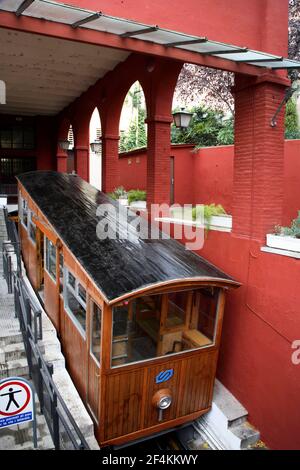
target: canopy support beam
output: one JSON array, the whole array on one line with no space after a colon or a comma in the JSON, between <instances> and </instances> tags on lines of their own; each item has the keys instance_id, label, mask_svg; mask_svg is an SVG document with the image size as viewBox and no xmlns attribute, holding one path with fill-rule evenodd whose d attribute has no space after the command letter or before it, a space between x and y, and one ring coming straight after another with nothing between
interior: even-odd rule
<instances>
[{"instance_id":1,"label":"canopy support beam","mask_svg":"<svg viewBox=\"0 0 300 470\"><path fill-rule=\"evenodd\" d=\"M17 17L21 16L22 14L35 0L24 0L24 1L19 7L16 11L15 13Z\"/></svg>"},{"instance_id":2,"label":"canopy support beam","mask_svg":"<svg viewBox=\"0 0 300 470\"><path fill-rule=\"evenodd\" d=\"M204 43L208 41L207 37L202 37L195 39L181 41L162 44L166 47L174 47L184 45L196 44L200 43Z\"/></svg>"},{"instance_id":3,"label":"canopy support beam","mask_svg":"<svg viewBox=\"0 0 300 470\"><path fill-rule=\"evenodd\" d=\"M93 21L94 21L102 16L102 12L96 12L96 13L91 15L76 22L71 25L74 29L84 24L89 23Z\"/></svg>"},{"instance_id":4,"label":"canopy support beam","mask_svg":"<svg viewBox=\"0 0 300 470\"><path fill-rule=\"evenodd\" d=\"M142 29L140 29L135 31L127 32L120 34L120 37L124 38L129 37L145 34L157 31L159 28L157 25Z\"/></svg>"},{"instance_id":5,"label":"canopy support beam","mask_svg":"<svg viewBox=\"0 0 300 470\"><path fill-rule=\"evenodd\" d=\"M206 52L202 52L206 55L220 55L233 54L242 53L246 53L250 50L249 49L245 47L243 48L239 48L228 50L218 50Z\"/></svg>"},{"instance_id":6,"label":"canopy support beam","mask_svg":"<svg viewBox=\"0 0 300 470\"><path fill-rule=\"evenodd\" d=\"M239 63L252 63L269 62L275 62L282 61L285 59L282 57L275 57L273 58L264 58L248 60L246 59L236 61Z\"/></svg>"}]
</instances>

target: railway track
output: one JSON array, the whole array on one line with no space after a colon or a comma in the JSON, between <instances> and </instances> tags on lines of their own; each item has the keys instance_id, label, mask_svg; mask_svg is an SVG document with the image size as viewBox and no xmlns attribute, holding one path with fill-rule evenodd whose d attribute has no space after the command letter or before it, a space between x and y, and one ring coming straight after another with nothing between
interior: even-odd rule
<instances>
[{"instance_id":1,"label":"railway track","mask_svg":"<svg viewBox=\"0 0 300 470\"><path fill-rule=\"evenodd\" d=\"M119 449L127 449L125 450L131 453L138 452L154 452L177 451L200 450L210 450L216 447L211 445L211 442L208 443L207 436L200 429L196 428L192 425L190 425L177 431L173 431L154 437L151 439L144 440L137 443L126 446L123 446Z\"/></svg>"}]
</instances>

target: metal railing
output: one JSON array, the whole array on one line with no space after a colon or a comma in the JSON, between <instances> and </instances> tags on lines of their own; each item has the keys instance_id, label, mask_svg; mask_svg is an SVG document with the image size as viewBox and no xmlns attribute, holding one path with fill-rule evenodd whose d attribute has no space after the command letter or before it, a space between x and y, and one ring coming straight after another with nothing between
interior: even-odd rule
<instances>
[{"instance_id":1,"label":"metal railing","mask_svg":"<svg viewBox=\"0 0 300 470\"><path fill-rule=\"evenodd\" d=\"M16 315L20 323L20 327L24 341L30 376L34 384L40 403L41 411L44 415L56 450L89 450L89 446L59 392L52 378L53 370L53 366L45 361L39 343L42 338L42 313L32 301L29 294L24 280L15 272L13 278L15 309Z\"/></svg>"},{"instance_id":2,"label":"metal railing","mask_svg":"<svg viewBox=\"0 0 300 470\"><path fill-rule=\"evenodd\" d=\"M5 208L4 206L3 211L7 234L7 239L14 248L14 250L17 260L17 272L21 274L21 256L20 243L18 234L15 222L9 218L7 210L6 206ZM3 248L3 253L4 251L4 246Z\"/></svg>"},{"instance_id":3,"label":"metal railing","mask_svg":"<svg viewBox=\"0 0 300 470\"><path fill-rule=\"evenodd\" d=\"M57 388L52 378L53 370L53 366L45 361L39 342L42 338L42 310L34 300L27 287L22 274L20 243L15 223L8 218L8 214L6 209L4 209L4 217L9 241L3 242L3 271L8 287L8 293L14 293L15 314L19 321L25 348L30 376L34 384L40 403L41 411L44 415L56 450L68 449L83 450L88 450L89 447L85 439Z\"/></svg>"}]
</instances>

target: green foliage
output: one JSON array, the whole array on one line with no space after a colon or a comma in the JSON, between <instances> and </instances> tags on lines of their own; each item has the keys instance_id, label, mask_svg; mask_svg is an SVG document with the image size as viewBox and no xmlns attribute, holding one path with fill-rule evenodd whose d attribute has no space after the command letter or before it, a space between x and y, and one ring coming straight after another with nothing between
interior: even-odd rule
<instances>
[{"instance_id":1,"label":"green foliage","mask_svg":"<svg viewBox=\"0 0 300 470\"><path fill-rule=\"evenodd\" d=\"M124 187L122 186L118 186L120 187L115 188L113 192L107 194L108 196L115 200L122 198L126 198L127 197L127 193Z\"/></svg>"},{"instance_id":2,"label":"green foliage","mask_svg":"<svg viewBox=\"0 0 300 470\"><path fill-rule=\"evenodd\" d=\"M137 189L135 190L133 189L128 192L128 200L129 206L132 202L137 201L146 201L146 191Z\"/></svg>"},{"instance_id":3,"label":"green foliage","mask_svg":"<svg viewBox=\"0 0 300 470\"><path fill-rule=\"evenodd\" d=\"M138 122L132 121L127 132L122 132L120 138L120 146L119 148L120 152L126 152L130 151L134 149L145 147L147 146L147 137L145 123L146 113L145 109L140 109L138 112Z\"/></svg>"},{"instance_id":4,"label":"green foliage","mask_svg":"<svg viewBox=\"0 0 300 470\"><path fill-rule=\"evenodd\" d=\"M287 236L295 237L296 238L300 238L300 211L299 209L297 218L295 218L292 222L290 227L284 227L277 225L274 230L276 235Z\"/></svg>"},{"instance_id":5,"label":"green foliage","mask_svg":"<svg viewBox=\"0 0 300 470\"><path fill-rule=\"evenodd\" d=\"M145 147L147 146L147 137L145 121L146 117L146 110L143 104L142 96L143 92L140 84L138 82L133 85L129 91L125 100L126 104L131 100L132 112L131 121L128 129L126 132L122 132L120 137L119 152L126 152L130 151L134 149Z\"/></svg>"},{"instance_id":6,"label":"green foliage","mask_svg":"<svg viewBox=\"0 0 300 470\"><path fill-rule=\"evenodd\" d=\"M226 145L233 144L234 140L233 118L224 120L224 115L222 112L200 107L198 108L193 108L192 111L194 113L189 126L187 129L178 129L173 125L171 129L171 139L172 143L184 143L195 144L196 148L209 146Z\"/></svg>"},{"instance_id":7,"label":"green foliage","mask_svg":"<svg viewBox=\"0 0 300 470\"><path fill-rule=\"evenodd\" d=\"M233 118L231 118L224 121L223 126L220 130L217 137L217 141L218 145L230 145L234 144L234 123Z\"/></svg>"},{"instance_id":8,"label":"green foliage","mask_svg":"<svg viewBox=\"0 0 300 470\"><path fill-rule=\"evenodd\" d=\"M290 99L287 103L286 107L285 122L285 138L288 139L300 139L300 129L298 119L296 101L295 103L294 99Z\"/></svg>"},{"instance_id":9,"label":"green foliage","mask_svg":"<svg viewBox=\"0 0 300 470\"><path fill-rule=\"evenodd\" d=\"M208 205L204 205L203 208L198 206L197 206L192 209L192 220L196 220L203 210L203 213L206 225L209 226L212 216L223 215L227 213L221 204L217 205L213 203Z\"/></svg>"}]
</instances>

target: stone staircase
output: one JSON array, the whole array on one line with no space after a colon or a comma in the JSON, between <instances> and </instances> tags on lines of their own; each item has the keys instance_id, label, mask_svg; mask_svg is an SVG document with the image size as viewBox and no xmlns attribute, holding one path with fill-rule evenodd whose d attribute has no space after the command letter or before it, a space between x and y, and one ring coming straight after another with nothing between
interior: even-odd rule
<instances>
[{"instance_id":1,"label":"stone staircase","mask_svg":"<svg viewBox=\"0 0 300 470\"><path fill-rule=\"evenodd\" d=\"M225 450L236 450L253 449L259 443L260 435L259 431L252 426L248 421L248 412L234 396L216 379L214 391L212 406L211 410L194 423L194 427L200 436L204 436L212 449ZM197 450L197 438L194 442L193 448ZM202 443L203 439L199 437L199 442ZM263 447L261 444L259 447Z\"/></svg>"},{"instance_id":2,"label":"stone staircase","mask_svg":"<svg viewBox=\"0 0 300 470\"><path fill-rule=\"evenodd\" d=\"M22 262L23 279L32 302L36 305L37 309L42 311L42 322L43 338L38 345L45 361L52 364L54 369L53 380L69 409L91 449L98 450L99 446L95 439L93 423L84 406L73 383L65 367L65 359L61 352L61 346L56 334L56 330L40 304L38 299L26 275L23 263ZM0 336L0 380L8 377L15 376L29 378L29 370L22 335L19 328L19 322L14 313L14 294L7 294L7 285L3 275L2 243L7 240L7 234L3 211L0 207ZM0 450L8 449L19 450L33 449L32 432L32 423L24 423L13 427L0 429ZM36 395L36 402L38 438L38 449L43 450L54 448L44 416L40 412L40 406Z\"/></svg>"},{"instance_id":3,"label":"stone staircase","mask_svg":"<svg viewBox=\"0 0 300 470\"><path fill-rule=\"evenodd\" d=\"M19 322L14 313L14 294L7 294L7 285L3 275L2 243L7 240L7 234L3 211L0 207L0 307L0 380L9 377L17 376L29 379L29 371L23 339L19 326ZM7 428L0 429L0 450L28 450L33 449L32 428L32 423L28 422ZM53 449L53 443L44 417L40 412L40 408L37 396L36 397L37 426L38 444L38 449L42 450Z\"/></svg>"}]
</instances>

